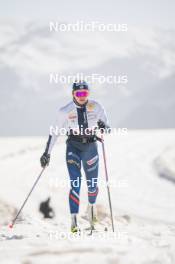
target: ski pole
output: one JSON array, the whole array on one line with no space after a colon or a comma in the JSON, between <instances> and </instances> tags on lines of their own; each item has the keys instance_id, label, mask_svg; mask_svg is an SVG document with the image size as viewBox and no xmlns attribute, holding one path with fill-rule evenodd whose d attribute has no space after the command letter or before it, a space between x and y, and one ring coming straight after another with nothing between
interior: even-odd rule
<instances>
[{"instance_id":1,"label":"ski pole","mask_svg":"<svg viewBox=\"0 0 175 264\"><path fill-rule=\"evenodd\" d=\"M17 219L25 205L32 192L37 184L45 169L45 167L44 167L37 178L32 187L26 198L23 203L20 209L15 217L12 221L10 225L9 223L9 228L13 228L14 225Z\"/></svg>"},{"instance_id":2,"label":"ski pole","mask_svg":"<svg viewBox=\"0 0 175 264\"><path fill-rule=\"evenodd\" d=\"M112 231L114 232L114 226L113 215L112 208L111 197L110 193L109 180L107 168L106 158L105 147L104 142L103 135L101 135L101 141L102 145L103 157L104 161L105 173L106 182L107 190L109 205L110 211L110 215L112 227Z\"/></svg>"}]
</instances>

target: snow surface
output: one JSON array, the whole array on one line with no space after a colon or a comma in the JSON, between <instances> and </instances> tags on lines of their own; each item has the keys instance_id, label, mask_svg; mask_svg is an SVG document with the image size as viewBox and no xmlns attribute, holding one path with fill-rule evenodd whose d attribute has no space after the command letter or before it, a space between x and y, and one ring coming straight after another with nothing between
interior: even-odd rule
<instances>
[{"instance_id":1,"label":"snow surface","mask_svg":"<svg viewBox=\"0 0 175 264\"><path fill-rule=\"evenodd\" d=\"M65 162L65 149L64 138L60 138L52 153L50 166L47 168L13 229L9 229L8 225L21 205L41 170L39 160L45 146L46 138L0 138L0 173L1 177L0 192L0 263L4 264L69 263L87 263L96 261L100 263L121 264L164 264L175 263L175 187L173 179L175 179L175 130L152 130L142 131L129 131L127 135L110 135L105 137L105 142L112 200L115 226L115 234L111 230L107 194L104 182L105 177L100 142L99 149L101 160L100 165L99 182L100 190L98 198L98 212L100 223L97 227L99 231L90 236L85 229L89 225L85 219L87 204L86 185L83 181L81 193L81 201L79 222L82 232L80 236L73 237L70 233L70 219L68 203L68 194L69 190L67 169ZM51 195L51 203L56 213L56 217L52 220L44 220L38 211L39 203L47 198ZM105 227L109 231L104 231Z\"/></svg>"}]
</instances>

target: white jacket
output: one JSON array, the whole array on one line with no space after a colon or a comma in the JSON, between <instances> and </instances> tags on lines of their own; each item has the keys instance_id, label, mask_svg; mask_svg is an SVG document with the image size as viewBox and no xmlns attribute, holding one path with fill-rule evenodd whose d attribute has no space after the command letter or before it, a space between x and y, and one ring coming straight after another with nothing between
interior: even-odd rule
<instances>
[{"instance_id":1,"label":"white jacket","mask_svg":"<svg viewBox=\"0 0 175 264\"><path fill-rule=\"evenodd\" d=\"M50 141L48 147L48 153L50 154L53 147L56 141L58 136L62 134L66 131L69 132L71 128L71 130L75 130L79 127L78 120L77 108L79 108L80 107L73 102L75 101L71 101L70 103L59 109L57 116L56 121L54 125L50 127ZM87 104L86 107L87 120L88 124L88 129L90 130L94 130L95 126L97 129L97 123L100 119L101 120L108 126L108 121L105 110L104 109L101 104L94 100L89 99Z\"/></svg>"}]
</instances>

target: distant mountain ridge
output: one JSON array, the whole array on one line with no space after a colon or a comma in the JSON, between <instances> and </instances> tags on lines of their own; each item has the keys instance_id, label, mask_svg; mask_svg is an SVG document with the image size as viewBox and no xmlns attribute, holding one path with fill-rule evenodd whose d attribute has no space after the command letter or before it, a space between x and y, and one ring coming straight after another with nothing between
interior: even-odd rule
<instances>
[{"instance_id":1,"label":"distant mountain ridge","mask_svg":"<svg viewBox=\"0 0 175 264\"><path fill-rule=\"evenodd\" d=\"M175 112L175 34L174 30L144 29L133 28L121 33L98 32L94 33L82 32L49 32L49 26L33 23L22 25L9 23L2 23L0 27L0 36L1 40L0 49L0 98L1 136L44 135L47 133L48 126L53 122L58 108L71 99L71 84L49 84L49 73L54 72L62 74L75 74L82 71L85 75L96 73L107 75L127 75L128 82L126 85L104 84L95 83L90 85L92 93L92 97L102 102L107 110L109 117L112 126L132 128L175 128L175 122L173 113Z\"/></svg>"}]
</instances>

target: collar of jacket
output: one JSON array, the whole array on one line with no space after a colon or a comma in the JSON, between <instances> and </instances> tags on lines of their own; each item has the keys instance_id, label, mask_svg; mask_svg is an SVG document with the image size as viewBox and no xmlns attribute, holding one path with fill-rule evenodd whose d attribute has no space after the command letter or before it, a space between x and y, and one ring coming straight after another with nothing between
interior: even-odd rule
<instances>
[{"instance_id":1,"label":"collar of jacket","mask_svg":"<svg viewBox=\"0 0 175 264\"><path fill-rule=\"evenodd\" d=\"M73 98L73 101L76 107L79 108L83 108L87 105L88 101L88 100L84 103L86 104L81 105L77 102L75 98Z\"/></svg>"}]
</instances>

